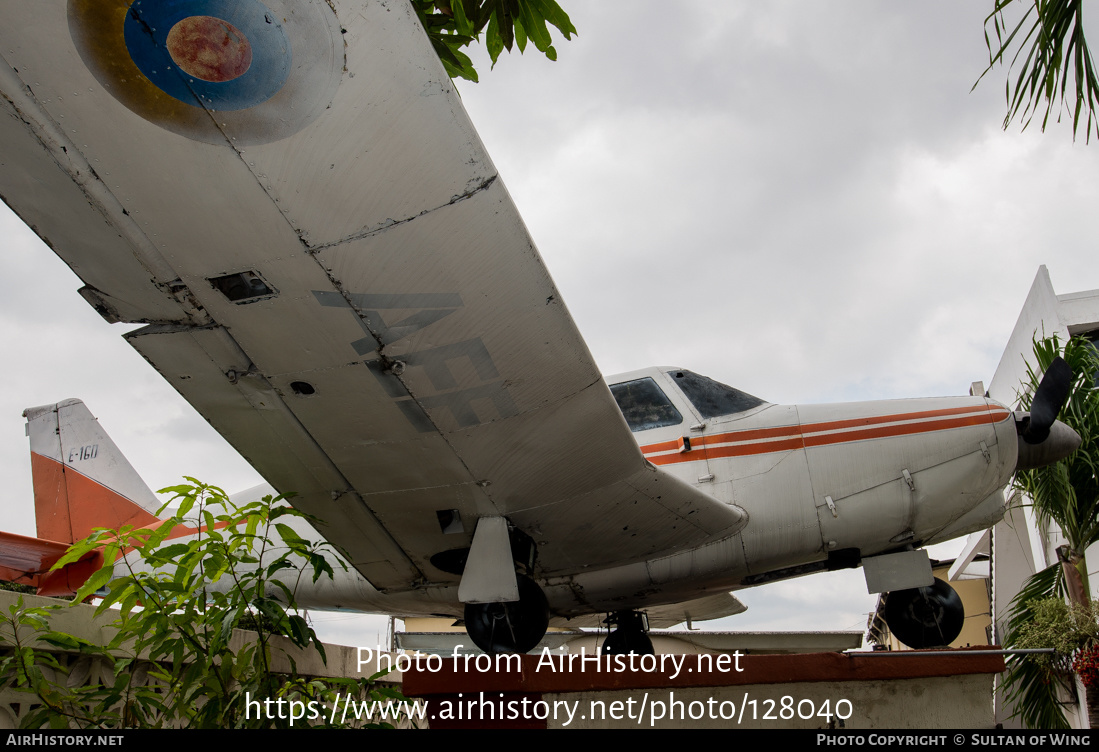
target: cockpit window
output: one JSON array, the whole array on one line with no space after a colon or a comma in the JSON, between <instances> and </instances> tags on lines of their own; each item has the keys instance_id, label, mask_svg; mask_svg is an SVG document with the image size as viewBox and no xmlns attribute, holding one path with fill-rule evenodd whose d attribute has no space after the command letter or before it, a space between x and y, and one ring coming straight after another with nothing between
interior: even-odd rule
<instances>
[{"instance_id":1,"label":"cockpit window","mask_svg":"<svg viewBox=\"0 0 1099 752\"><path fill-rule=\"evenodd\" d=\"M665 426L677 425L683 421L682 416L651 377L612 385L610 389L632 432L637 432Z\"/></svg>"},{"instance_id":2,"label":"cockpit window","mask_svg":"<svg viewBox=\"0 0 1099 752\"><path fill-rule=\"evenodd\" d=\"M720 416L742 412L763 404L763 400L741 391L686 370L677 370L668 372L702 417L708 419Z\"/></svg>"}]
</instances>

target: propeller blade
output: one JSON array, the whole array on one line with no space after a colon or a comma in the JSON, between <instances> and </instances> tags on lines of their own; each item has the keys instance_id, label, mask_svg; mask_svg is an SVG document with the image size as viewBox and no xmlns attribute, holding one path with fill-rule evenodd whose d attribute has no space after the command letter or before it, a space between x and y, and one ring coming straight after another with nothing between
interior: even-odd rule
<instances>
[{"instance_id":1,"label":"propeller blade","mask_svg":"<svg viewBox=\"0 0 1099 752\"><path fill-rule=\"evenodd\" d=\"M1061 358L1057 356L1046 371L1033 397L1029 418L1020 426L1022 439L1029 444L1040 444L1048 437L1052 426L1068 397L1073 381L1073 376L1070 366Z\"/></svg>"}]
</instances>

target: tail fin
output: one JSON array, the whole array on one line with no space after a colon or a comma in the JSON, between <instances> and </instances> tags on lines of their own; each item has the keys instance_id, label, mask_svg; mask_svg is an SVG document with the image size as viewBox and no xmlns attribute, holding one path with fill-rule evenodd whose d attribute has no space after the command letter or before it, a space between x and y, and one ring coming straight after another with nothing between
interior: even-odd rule
<instances>
[{"instance_id":1,"label":"tail fin","mask_svg":"<svg viewBox=\"0 0 1099 752\"><path fill-rule=\"evenodd\" d=\"M23 414L27 421L27 434L30 438L33 484L38 537L52 541L70 543L88 536L96 527L118 528L124 525L144 526L156 523L157 499L80 399L70 399L56 404L26 409Z\"/></svg>"}]
</instances>

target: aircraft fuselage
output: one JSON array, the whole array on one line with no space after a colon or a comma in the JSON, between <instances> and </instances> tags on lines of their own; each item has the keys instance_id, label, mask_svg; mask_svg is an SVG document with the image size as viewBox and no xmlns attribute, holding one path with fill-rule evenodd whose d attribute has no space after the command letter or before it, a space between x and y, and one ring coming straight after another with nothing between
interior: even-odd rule
<instances>
[{"instance_id":1,"label":"aircraft fuselage","mask_svg":"<svg viewBox=\"0 0 1099 752\"><path fill-rule=\"evenodd\" d=\"M556 616L569 616L673 603L813 572L857 565L861 558L944 541L990 526L1004 515L1003 490L1016 466L1017 439L1012 413L1000 403L981 397L954 397L815 405L773 405L743 395L756 403L733 414L713 415L714 400L696 406L676 382L679 369L651 369L607 379L622 405L622 385L639 385L648 395L655 385L671 407L628 404L623 410L647 461L748 514L748 524L735 535L696 548L609 568L565 574L535 573ZM382 596L353 572L349 582L335 582L307 595L305 606L361 608L363 599L382 612L460 614L454 586L430 587L418 592Z\"/></svg>"}]
</instances>

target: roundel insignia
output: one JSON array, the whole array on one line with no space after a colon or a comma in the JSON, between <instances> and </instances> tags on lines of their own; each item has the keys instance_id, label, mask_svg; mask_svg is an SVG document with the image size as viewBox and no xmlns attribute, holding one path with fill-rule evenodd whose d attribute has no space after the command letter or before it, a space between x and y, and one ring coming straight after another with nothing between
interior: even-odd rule
<instances>
[{"instance_id":1,"label":"roundel insignia","mask_svg":"<svg viewBox=\"0 0 1099 752\"><path fill-rule=\"evenodd\" d=\"M330 105L344 68L344 52L339 23L329 3L320 0L68 0L69 29L83 61L109 93L136 114L168 130L199 141L242 146L284 139L307 125Z\"/></svg>"},{"instance_id":2,"label":"roundel insignia","mask_svg":"<svg viewBox=\"0 0 1099 752\"><path fill-rule=\"evenodd\" d=\"M256 0L134 0L124 20L124 43L134 64L161 91L184 103L214 111L247 109L267 101L283 87L291 71L292 49L284 29L268 8Z\"/></svg>"}]
</instances>

